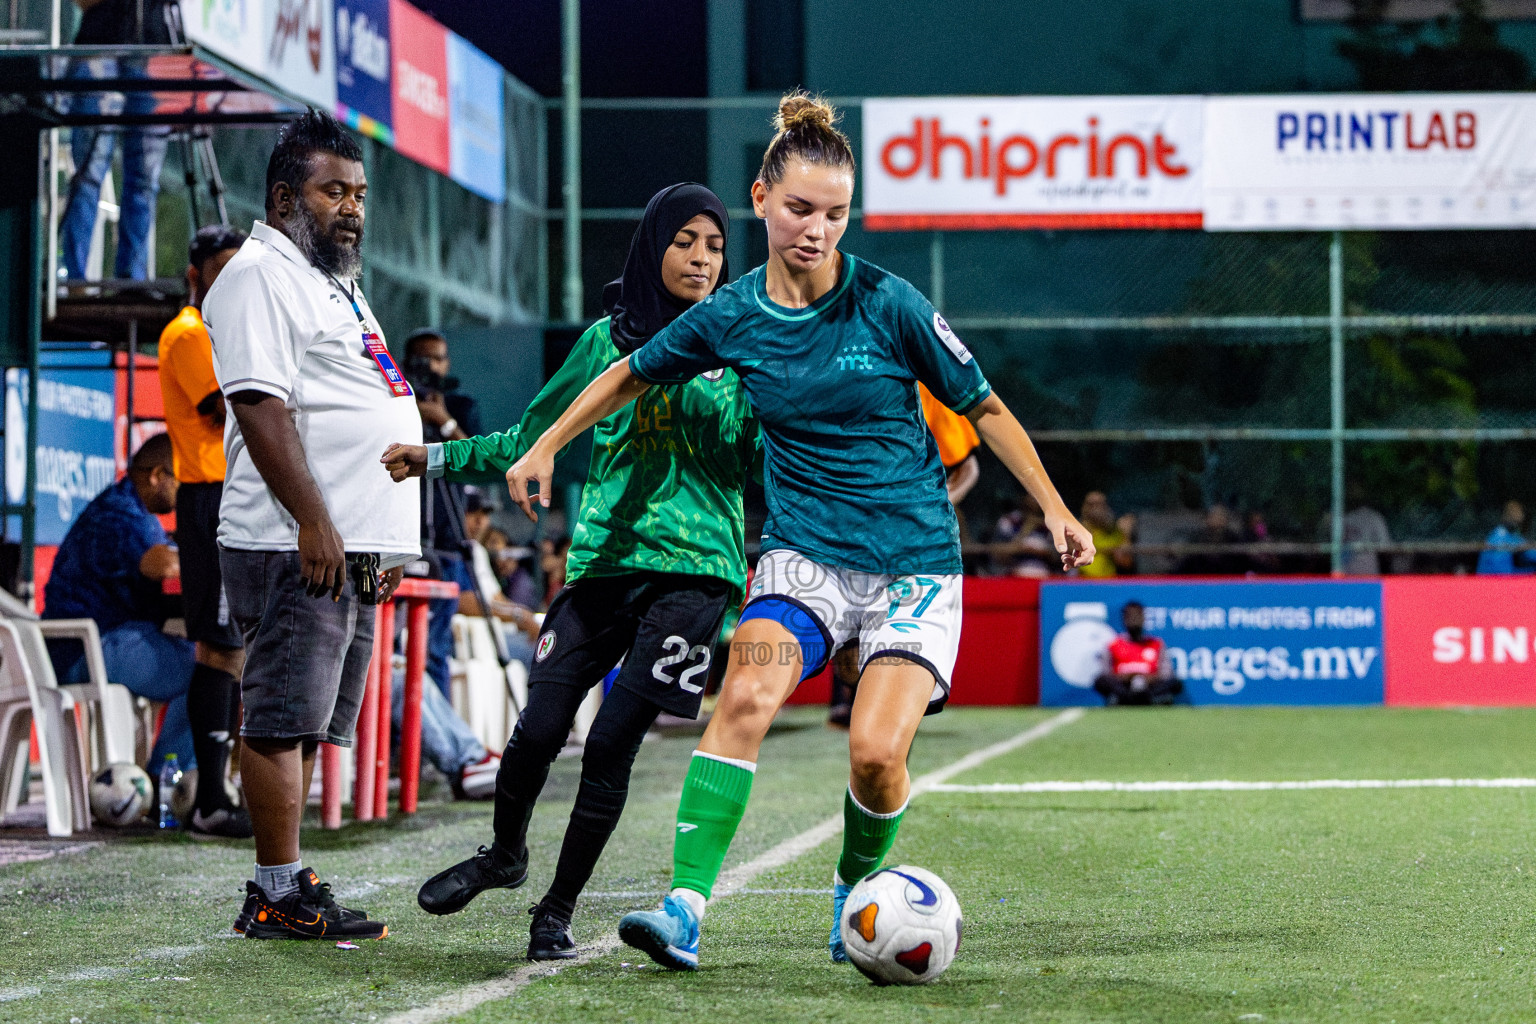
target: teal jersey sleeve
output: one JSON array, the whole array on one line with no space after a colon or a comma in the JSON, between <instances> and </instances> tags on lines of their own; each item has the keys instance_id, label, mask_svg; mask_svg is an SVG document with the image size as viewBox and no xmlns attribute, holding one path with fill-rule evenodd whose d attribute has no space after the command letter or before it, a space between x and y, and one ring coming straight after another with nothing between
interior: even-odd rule
<instances>
[{"instance_id":1,"label":"teal jersey sleeve","mask_svg":"<svg viewBox=\"0 0 1536 1024\"><path fill-rule=\"evenodd\" d=\"M689 309L629 356L630 371L645 382L654 385L683 383L703 373L719 369L727 365L716 353L715 342L729 325L730 320L718 295L712 295Z\"/></svg>"},{"instance_id":2,"label":"teal jersey sleeve","mask_svg":"<svg viewBox=\"0 0 1536 1024\"><path fill-rule=\"evenodd\" d=\"M898 328L903 354L914 377L926 386L938 400L960 415L965 415L991 393L991 388L972 354L930 302L915 287L900 281L896 306Z\"/></svg>"}]
</instances>

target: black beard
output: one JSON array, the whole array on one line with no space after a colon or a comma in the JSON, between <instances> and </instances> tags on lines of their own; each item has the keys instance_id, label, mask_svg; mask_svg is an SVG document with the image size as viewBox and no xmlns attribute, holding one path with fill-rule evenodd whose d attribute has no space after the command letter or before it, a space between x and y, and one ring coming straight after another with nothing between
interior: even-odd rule
<instances>
[{"instance_id":1,"label":"black beard","mask_svg":"<svg viewBox=\"0 0 1536 1024\"><path fill-rule=\"evenodd\" d=\"M337 222L357 232L357 243L351 245L338 242L333 235L322 233L317 220L307 205L301 201L295 204L293 214L285 221L284 226L290 239L311 264L323 272L344 280L354 280L360 276L362 269L362 255L360 249L362 238L362 224L350 220Z\"/></svg>"}]
</instances>

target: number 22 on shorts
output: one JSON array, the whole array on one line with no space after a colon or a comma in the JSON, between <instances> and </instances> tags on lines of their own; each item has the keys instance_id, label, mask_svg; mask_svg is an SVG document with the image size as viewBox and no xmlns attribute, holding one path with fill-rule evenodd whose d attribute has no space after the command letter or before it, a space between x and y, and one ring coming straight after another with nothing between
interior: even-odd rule
<instances>
[{"instance_id":1,"label":"number 22 on shorts","mask_svg":"<svg viewBox=\"0 0 1536 1024\"><path fill-rule=\"evenodd\" d=\"M657 660L653 667L653 677L664 684L670 685L674 683L689 693L701 693L704 687L702 683L696 684L690 680L707 671L711 660L711 649L705 645L690 646L685 638L675 635L667 638L661 645L663 650L670 653ZM668 676L665 670L695 658L699 659L696 664L686 668L674 678Z\"/></svg>"}]
</instances>

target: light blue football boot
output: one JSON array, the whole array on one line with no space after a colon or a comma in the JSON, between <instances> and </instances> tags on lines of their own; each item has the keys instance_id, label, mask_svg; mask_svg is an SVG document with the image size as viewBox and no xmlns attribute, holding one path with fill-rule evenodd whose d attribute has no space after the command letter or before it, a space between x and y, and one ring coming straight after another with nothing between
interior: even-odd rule
<instances>
[{"instance_id":1,"label":"light blue football boot","mask_svg":"<svg viewBox=\"0 0 1536 1024\"><path fill-rule=\"evenodd\" d=\"M849 963L842 937L842 922L844 906L853 886L843 883L834 876L834 883L832 904L833 918L828 944L832 962L837 963Z\"/></svg>"},{"instance_id":2,"label":"light blue football boot","mask_svg":"<svg viewBox=\"0 0 1536 1024\"><path fill-rule=\"evenodd\" d=\"M659 965L673 970L691 971L698 970L699 924L691 909L684 901L667 896L660 911L637 911L624 916L619 925L619 936L623 942L646 953Z\"/></svg>"}]
</instances>

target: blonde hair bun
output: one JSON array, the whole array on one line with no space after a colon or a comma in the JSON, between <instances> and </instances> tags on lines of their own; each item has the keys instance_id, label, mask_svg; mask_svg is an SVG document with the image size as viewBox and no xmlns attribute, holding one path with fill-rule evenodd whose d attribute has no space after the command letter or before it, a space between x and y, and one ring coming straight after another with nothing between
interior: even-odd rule
<instances>
[{"instance_id":1,"label":"blonde hair bun","mask_svg":"<svg viewBox=\"0 0 1536 1024\"><path fill-rule=\"evenodd\" d=\"M839 116L833 107L818 96L813 96L803 90L797 90L781 98L773 123L776 132L786 132L801 127L818 127L831 129Z\"/></svg>"}]
</instances>

